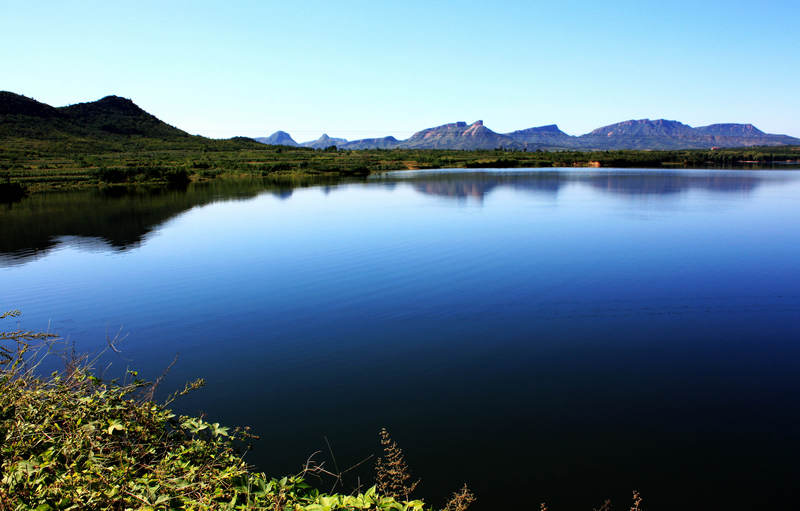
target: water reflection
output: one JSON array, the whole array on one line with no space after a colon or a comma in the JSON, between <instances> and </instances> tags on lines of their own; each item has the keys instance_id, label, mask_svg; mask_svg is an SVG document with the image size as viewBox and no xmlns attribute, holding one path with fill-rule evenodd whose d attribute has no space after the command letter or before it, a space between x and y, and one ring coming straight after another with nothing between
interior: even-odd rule
<instances>
[{"instance_id":1,"label":"water reflection","mask_svg":"<svg viewBox=\"0 0 800 511\"><path fill-rule=\"evenodd\" d=\"M647 176L640 174L617 174L585 176L584 181L588 183L594 188L611 193L626 195L658 195L677 194L695 190L725 193L729 192L748 193L756 189L764 179L754 174L691 174L675 172L665 172Z\"/></svg>"},{"instance_id":2,"label":"water reflection","mask_svg":"<svg viewBox=\"0 0 800 511\"><path fill-rule=\"evenodd\" d=\"M458 198L472 198L482 201L489 193L498 188L508 188L514 190L555 195L567 185L586 185L601 191L616 195L653 196L684 193L693 190L746 193L754 191L766 178L763 174L739 172L621 171L596 171L592 172L576 171L499 172L488 171L479 173L451 172L426 172L410 174L403 180L412 184L417 191L425 194ZM780 177L773 174L769 178L771 182L788 181L789 177ZM394 173L392 177L404 177Z\"/></svg>"},{"instance_id":3,"label":"water reflection","mask_svg":"<svg viewBox=\"0 0 800 511\"><path fill-rule=\"evenodd\" d=\"M44 255L61 244L121 251L137 247L147 235L166 222L195 207L225 200L247 200L265 192L283 200L289 199L296 188L319 185L326 181L312 180L277 181L260 179L244 180L220 180L207 183L193 183L182 189L151 187L112 187L87 191L60 192L36 194L17 202L0 205L0 267L21 264Z\"/></svg>"},{"instance_id":4,"label":"water reflection","mask_svg":"<svg viewBox=\"0 0 800 511\"><path fill-rule=\"evenodd\" d=\"M431 174L408 178L415 190L425 194L458 198L465 198L470 197L482 202L489 193L498 188L503 187L515 190L553 195L557 194L560 188L570 181L563 173L555 172L537 172L524 174L482 173L453 173Z\"/></svg>"},{"instance_id":5,"label":"water reflection","mask_svg":"<svg viewBox=\"0 0 800 511\"><path fill-rule=\"evenodd\" d=\"M217 201L247 199L266 193L287 201L298 187L319 186L327 195L341 190L342 181L313 179L297 181L254 180L230 180L190 184L186 189L132 188L117 187L90 191L38 194L15 203L3 204L0 226L0 267L20 264L45 254L61 244L86 246L87 238L96 249L125 250L138 246L147 235L169 220L192 208ZM773 183L786 183L793 175L775 172L715 171L595 171L573 170L533 171L507 171L488 169L480 172L436 171L392 173L357 182L390 190L409 186L421 194L462 199L471 198L481 203L494 190L505 189L554 197L567 186L586 186L595 191L622 196L668 196L698 190L719 193L750 193L767 180Z\"/></svg>"}]
</instances>

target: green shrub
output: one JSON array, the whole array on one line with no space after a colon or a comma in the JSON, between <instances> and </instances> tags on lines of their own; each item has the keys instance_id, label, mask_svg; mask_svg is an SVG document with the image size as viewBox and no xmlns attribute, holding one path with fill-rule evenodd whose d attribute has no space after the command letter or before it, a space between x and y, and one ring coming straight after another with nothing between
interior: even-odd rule
<instances>
[{"instance_id":1,"label":"green shrub","mask_svg":"<svg viewBox=\"0 0 800 511\"><path fill-rule=\"evenodd\" d=\"M0 498L0 510L64 510L71 509L128 510L182 509L187 510L259 510L327 511L336 509L398 511L422 511L424 504L418 500L404 502L377 494L375 487L355 495L323 494L304 482L305 471L293 476L274 478L251 471L234 446L248 434L194 417L176 415L166 407L172 400L201 386L202 380L192 382L162 405L152 401L152 384L139 380L136 372L128 372L129 382L103 381L93 375L84 360L72 361L65 369L46 378L36 377L37 361L52 348L53 335L18 331L0 332ZM39 343L39 351L32 350L33 343ZM0 316L5 318L19 313L8 313Z\"/></svg>"}]
</instances>

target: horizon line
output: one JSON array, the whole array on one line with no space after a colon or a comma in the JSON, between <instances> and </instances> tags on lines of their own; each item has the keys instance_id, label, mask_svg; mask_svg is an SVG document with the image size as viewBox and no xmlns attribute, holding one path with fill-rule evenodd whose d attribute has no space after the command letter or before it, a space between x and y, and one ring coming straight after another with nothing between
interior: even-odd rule
<instances>
[{"instance_id":1,"label":"horizon line","mask_svg":"<svg viewBox=\"0 0 800 511\"><path fill-rule=\"evenodd\" d=\"M581 134L572 134L562 130L557 122L536 125L505 132L497 131L487 127L493 132L500 135L505 135L516 131L553 126L566 135L572 137L579 137L591 134L595 130L631 121L663 121L676 122L694 129L712 126L729 124L747 126L752 126L767 135L786 136L800 139L800 135L796 136L785 133L773 133L762 129L751 122L715 122L694 126L678 120L664 117L653 118L647 117L631 118L603 125ZM341 136L331 135L335 130L327 129L317 130L313 129L291 130L277 129L265 135L248 136L244 135L234 135L220 138L193 133L167 121L147 110L141 109L160 120L190 134L218 140L237 137L256 138L266 138L278 132L290 133L320 133L319 137L306 142L312 142L326 134L332 138L343 138L349 142L360 140L378 138L385 138L391 135L381 135L369 136L359 139L351 139ZM110 97L115 97L125 99L134 103L137 107L142 108L130 97L120 96L116 94L107 94L98 99L89 101L81 101L59 106L53 108L63 108L79 104L94 103ZM461 121L453 121L415 130L407 138L398 138L398 140L406 140L418 132L463 122L468 126L480 123L486 126L481 119L468 123ZM389 130L345 129L340 131L352 133L369 133L400 134L409 133L404 130ZM52 106L31 96L7 90L0 90L0 94L4 92L24 97L45 105ZM202 130L207 133L221 130L208 130ZM224 132L230 133L230 128ZM305 142L297 142L301 144Z\"/></svg>"}]
</instances>

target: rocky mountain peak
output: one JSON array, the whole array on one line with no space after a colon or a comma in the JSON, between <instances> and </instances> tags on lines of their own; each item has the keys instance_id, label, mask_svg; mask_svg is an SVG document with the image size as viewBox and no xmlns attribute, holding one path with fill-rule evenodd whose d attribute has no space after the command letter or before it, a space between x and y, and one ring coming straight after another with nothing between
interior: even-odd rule
<instances>
[{"instance_id":1,"label":"rocky mountain peak","mask_svg":"<svg viewBox=\"0 0 800 511\"><path fill-rule=\"evenodd\" d=\"M280 130L267 137L256 138L255 140L262 143L271 145L275 145L298 146L297 142L286 132Z\"/></svg>"},{"instance_id":2,"label":"rocky mountain peak","mask_svg":"<svg viewBox=\"0 0 800 511\"><path fill-rule=\"evenodd\" d=\"M621 136L643 136L647 137L656 136L672 136L682 134L688 134L692 132L693 128L677 121L662 119L650 120L652 119L641 119L637 120L629 120L602 127L592 131L588 135L612 137Z\"/></svg>"},{"instance_id":3,"label":"rocky mountain peak","mask_svg":"<svg viewBox=\"0 0 800 511\"><path fill-rule=\"evenodd\" d=\"M697 128L697 130L709 135L716 136L752 137L760 137L766 134L751 124L721 123L719 124L714 124Z\"/></svg>"}]
</instances>

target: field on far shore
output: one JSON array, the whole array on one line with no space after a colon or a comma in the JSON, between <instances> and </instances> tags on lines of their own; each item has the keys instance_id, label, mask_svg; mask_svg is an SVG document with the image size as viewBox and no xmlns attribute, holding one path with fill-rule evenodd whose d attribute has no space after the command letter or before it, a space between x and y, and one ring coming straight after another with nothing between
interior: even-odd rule
<instances>
[{"instance_id":1,"label":"field on far shore","mask_svg":"<svg viewBox=\"0 0 800 511\"><path fill-rule=\"evenodd\" d=\"M211 179L221 176L362 176L377 172L396 170L454 168L616 167L683 168L783 168L800 165L800 147L759 147L736 149L663 151L542 151L530 152L498 150L465 151L455 150L342 150L332 147L322 150L260 144L249 139L211 140L200 137L189 137L178 141L131 137L126 144L104 145L7 139L0 143L0 181L19 185L29 192L76 188L106 184L151 184Z\"/></svg>"}]
</instances>

